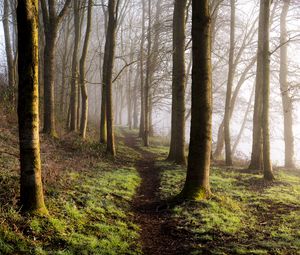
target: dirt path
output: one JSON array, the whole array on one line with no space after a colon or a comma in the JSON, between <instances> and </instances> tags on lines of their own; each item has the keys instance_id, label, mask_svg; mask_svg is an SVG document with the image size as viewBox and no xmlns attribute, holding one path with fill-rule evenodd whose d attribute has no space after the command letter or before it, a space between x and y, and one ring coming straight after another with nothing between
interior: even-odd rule
<instances>
[{"instance_id":1,"label":"dirt path","mask_svg":"<svg viewBox=\"0 0 300 255\"><path fill-rule=\"evenodd\" d=\"M158 194L160 183L160 169L155 166L155 154L146 151L137 145L137 138L132 135L125 133L125 141L126 145L138 151L142 156L136 165L142 180L136 196L133 202L136 223L141 227L141 241L143 254L150 255L160 255L189 254L189 253L186 247L186 237L177 231L176 230L176 223L172 222L171 217L171 212L167 210L158 210L158 209L162 203L159 198L159 194Z\"/></svg>"}]
</instances>

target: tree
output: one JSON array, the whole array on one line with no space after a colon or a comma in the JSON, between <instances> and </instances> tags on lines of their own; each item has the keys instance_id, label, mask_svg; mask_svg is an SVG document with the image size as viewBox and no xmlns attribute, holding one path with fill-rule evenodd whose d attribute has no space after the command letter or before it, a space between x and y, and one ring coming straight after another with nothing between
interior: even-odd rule
<instances>
[{"instance_id":1,"label":"tree","mask_svg":"<svg viewBox=\"0 0 300 255\"><path fill-rule=\"evenodd\" d=\"M253 122L253 136L251 160L249 169L259 169L263 168L264 175L264 179L270 181L274 179L274 178L270 156L270 144L269 121L269 108L270 86L270 63L269 40L270 9L271 2L270 0L260 0L260 7L259 20L258 39L257 62L256 84L255 91L255 100Z\"/></svg>"},{"instance_id":2,"label":"tree","mask_svg":"<svg viewBox=\"0 0 300 255\"><path fill-rule=\"evenodd\" d=\"M270 56L269 49L269 31L269 24L273 19L272 17L270 20L270 4L269 0L265 2L261 0L260 4L258 38L257 63L256 78L255 93L255 97L253 119L252 142L252 150L250 163L248 168L251 170L258 170L263 169L264 162L263 155L266 148L263 148L263 128L262 126L267 124L266 129L268 129L268 123L265 123L265 121L269 122L268 117L269 106L265 107L265 112L267 119L263 119L263 111L264 104L269 104L269 95L264 95L264 87L268 87L269 87L269 74L270 70L269 63L268 64ZM273 14L275 13L276 2L274 5ZM270 93L269 90L270 89L266 88L266 92ZM264 98L265 96L267 101L266 103ZM270 177L274 175L270 173ZM266 31L267 35L264 34ZM269 139L268 137L265 138Z\"/></svg>"},{"instance_id":3,"label":"tree","mask_svg":"<svg viewBox=\"0 0 300 255\"><path fill-rule=\"evenodd\" d=\"M72 62L71 92L70 97L70 131L76 131L77 129L77 117L78 97L79 97L78 92L78 55L80 36L80 15L79 11L80 1L78 0L74 0L73 3L74 25L75 34L74 43Z\"/></svg>"},{"instance_id":4,"label":"tree","mask_svg":"<svg viewBox=\"0 0 300 255\"><path fill-rule=\"evenodd\" d=\"M234 60L230 66L230 72L234 78L236 75L236 71L241 62L242 64L241 58L243 54L247 49L247 46L252 45L254 37L257 31L256 21L252 23L252 24L248 30L248 26L245 27L246 32L242 43L237 52ZM256 54L251 60L242 73L238 81L238 83L234 90L230 102L229 113L229 123L234 111L236 100L242 86L246 80L249 72L252 68L256 61ZM224 130L225 117L228 118L228 114L224 115L223 119L218 129L218 134L217 139L216 148L213 154L214 159L218 160L222 159L222 153L224 145L224 135L225 137ZM235 45L234 49L237 49L236 43L235 41ZM227 82L231 79L227 79ZM214 20L212 18L212 23Z\"/></svg>"},{"instance_id":5,"label":"tree","mask_svg":"<svg viewBox=\"0 0 300 255\"><path fill-rule=\"evenodd\" d=\"M261 10L260 16L261 22L259 28L259 41L258 58L261 58L262 66L262 75L263 97L262 122L263 144L263 159L264 179L270 181L274 179L272 168L272 165L270 157L270 143L269 120L270 82L270 61L269 42L270 10L271 0L261 0L260 6ZM260 40L262 41L260 44Z\"/></svg>"},{"instance_id":6,"label":"tree","mask_svg":"<svg viewBox=\"0 0 300 255\"><path fill-rule=\"evenodd\" d=\"M144 53L145 33L145 4L144 0L141 0L142 4L142 30L141 34L140 53L140 65L139 63L140 71L140 83L141 103L140 121L139 132L139 137L143 138L144 137L145 121L145 105L144 100L145 102L144 95Z\"/></svg>"},{"instance_id":7,"label":"tree","mask_svg":"<svg viewBox=\"0 0 300 255\"><path fill-rule=\"evenodd\" d=\"M107 153L115 157L115 146L113 124L113 120L112 97L112 73L114 64L115 46L115 42L117 23L118 14L119 0L109 0L108 7L108 24L106 36L105 50L104 54L103 73L103 83L105 87L106 112L106 116L107 124L106 122L107 134Z\"/></svg>"},{"instance_id":8,"label":"tree","mask_svg":"<svg viewBox=\"0 0 300 255\"><path fill-rule=\"evenodd\" d=\"M41 0L41 7L43 16L43 20L45 37L44 60L44 123L43 132L52 136L56 136L55 121L55 115L54 80L55 54L55 47L56 41L59 25L61 21L66 13L71 0L66 0L64 5L58 15L56 12L56 1L52 0L48 0L48 5L45 0Z\"/></svg>"},{"instance_id":9,"label":"tree","mask_svg":"<svg viewBox=\"0 0 300 255\"><path fill-rule=\"evenodd\" d=\"M19 81L18 90L19 94L18 99L19 141L20 139L20 163L21 169L20 192L20 202L23 211L33 213L47 214L47 210L44 203L41 170L39 135L39 122L38 103L39 99L38 92L38 0L19 0L17 8L18 43L18 53L19 51L18 66Z\"/></svg>"},{"instance_id":10,"label":"tree","mask_svg":"<svg viewBox=\"0 0 300 255\"><path fill-rule=\"evenodd\" d=\"M16 84L15 69L13 52L11 42L10 30L9 25L9 4L8 0L4 0L3 5L3 20L2 18L4 34L5 42L5 48L7 63L8 83L10 91L10 98L15 104L15 88Z\"/></svg>"},{"instance_id":11,"label":"tree","mask_svg":"<svg viewBox=\"0 0 300 255\"><path fill-rule=\"evenodd\" d=\"M280 51L280 72L279 77L282 102L284 121L284 131L285 153L285 168L294 168L295 166L293 156L294 158L294 146L293 127L293 123L292 100L290 95L289 88L287 80L288 68L288 61L287 50L288 46L287 41L287 36L286 21L287 15L289 8L290 0L283 0L283 6L280 19L280 45L281 43Z\"/></svg>"},{"instance_id":12,"label":"tree","mask_svg":"<svg viewBox=\"0 0 300 255\"><path fill-rule=\"evenodd\" d=\"M85 75L85 65L87 53L89 45L89 40L91 31L91 27L92 13L93 0L89 0L88 3L87 21L85 38L83 47L82 54L80 61L80 84L81 90L82 106L81 110L82 110L81 114L80 133L83 138L87 137L86 136L86 134L88 115L88 95L86 86Z\"/></svg>"},{"instance_id":13,"label":"tree","mask_svg":"<svg viewBox=\"0 0 300 255\"><path fill-rule=\"evenodd\" d=\"M231 10L230 31L230 39L229 60L228 77L227 81L227 85L226 100L225 107L224 126L224 130L225 150L225 161L227 166L231 166L232 164L231 142L230 131L230 110L231 104L232 90L234 75L234 59L235 37L235 0L230 0Z\"/></svg>"},{"instance_id":14,"label":"tree","mask_svg":"<svg viewBox=\"0 0 300 255\"><path fill-rule=\"evenodd\" d=\"M100 126L100 143L107 143L107 128L106 109L106 85L103 81L101 86L102 90L101 97L101 107ZM103 0L102 1L102 6L103 12L105 19L104 18L105 24L105 33L107 36L107 32L108 28L107 26L108 20L108 16L107 11L104 6ZM106 71L107 65L106 67L107 61L107 55L104 55L102 69L102 80L104 80L104 76Z\"/></svg>"},{"instance_id":15,"label":"tree","mask_svg":"<svg viewBox=\"0 0 300 255\"><path fill-rule=\"evenodd\" d=\"M172 105L171 136L170 149L168 159L174 161L178 164L186 164L185 151L185 84L186 80L185 61L185 28L186 8L187 0L175 0L174 4L173 25L173 61L172 84Z\"/></svg>"},{"instance_id":16,"label":"tree","mask_svg":"<svg viewBox=\"0 0 300 255\"><path fill-rule=\"evenodd\" d=\"M149 126L150 115L149 117L150 109L150 96L151 76L151 69L150 71L151 65L151 49L152 45L151 36L151 0L148 0L148 21L147 42L147 50L146 71L146 76L144 90L144 123L143 140L144 146L149 146Z\"/></svg>"},{"instance_id":17,"label":"tree","mask_svg":"<svg viewBox=\"0 0 300 255\"><path fill-rule=\"evenodd\" d=\"M190 140L188 162L187 175L183 190L179 196L184 199L189 199L198 200L206 198L210 195L209 175L210 169L211 146L212 138L212 131L211 127L212 119L212 104L211 59L211 23L209 9L209 0L203 0L201 1L192 1L192 39L193 43L192 48L193 52L192 87L191 129L190 134Z\"/></svg>"}]
</instances>

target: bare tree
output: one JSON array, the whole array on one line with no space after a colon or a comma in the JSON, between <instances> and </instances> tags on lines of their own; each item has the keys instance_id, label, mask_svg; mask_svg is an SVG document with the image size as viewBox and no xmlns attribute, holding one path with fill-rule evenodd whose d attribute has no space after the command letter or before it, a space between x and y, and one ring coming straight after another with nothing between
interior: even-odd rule
<instances>
[{"instance_id":1,"label":"bare tree","mask_svg":"<svg viewBox=\"0 0 300 255\"><path fill-rule=\"evenodd\" d=\"M19 138L20 144L20 165L21 169L20 192L20 202L23 211L31 213L48 214L44 202L41 172L40 149L39 135L38 92L38 0L26 0L18 2L17 13L18 39L18 49L19 53L18 64L19 82L18 89L19 93L18 100Z\"/></svg>"},{"instance_id":2,"label":"bare tree","mask_svg":"<svg viewBox=\"0 0 300 255\"><path fill-rule=\"evenodd\" d=\"M48 134L51 136L56 136L55 121L55 109L54 86L54 78L55 56L55 47L59 25L61 21L67 12L68 7L72 0L66 0L63 7L57 15L56 6L56 1L50 0L46 3L46 0L41 0L41 5L43 17L44 30L45 36L44 61L44 119L44 125L43 132Z\"/></svg>"}]
</instances>

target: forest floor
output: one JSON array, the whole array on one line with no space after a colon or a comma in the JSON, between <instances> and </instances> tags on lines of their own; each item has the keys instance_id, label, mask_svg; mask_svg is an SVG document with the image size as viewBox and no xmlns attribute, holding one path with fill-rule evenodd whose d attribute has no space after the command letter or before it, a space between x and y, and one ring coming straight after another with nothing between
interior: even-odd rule
<instances>
[{"instance_id":1,"label":"forest floor","mask_svg":"<svg viewBox=\"0 0 300 255\"><path fill-rule=\"evenodd\" d=\"M140 239L142 246L142 250L144 254L164 254L168 255L185 254L189 254L188 236L182 233L175 227L177 223L171 216L171 211L165 208L165 201L161 200L160 196L161 168L156 166L155 162L159 161L159 154L149 151L145 148L141 148L140 142L137 138L136 134L131 134L123 131L125 138L125 145L126 145L140 153L141 157L137 162L136 166L142 180L139 188L133 202L133 206L135 210L135 223L141 227Z\"/></svg>"},{"instance_id":2,"label":"forest floor","mask_svg":"<svg viewBox=\"0 0 300 255\"><path fill-rule=\"evenodd\" d=\"M213 194L210 200L199 202L187 202L172 207L166 202L180 191L184 182L186 169L165 161L168 149L159 138L152 138L150 147L143 147L135 132L124 129L117 129L118 144L117 149L118 156L113 160L105 156L105 148L92 138L84 142L75 134L66 134L57 139L51 139L41 135L41 154L43 166L43 178L46 202L49 212L47 217L28 217L21 215L18 207L19 177L18 144L16 122L15 118L0 114L0 254L52 254L57 255L84 254L149 254L153 255L176 254L284 254L289 255L300 254L300 170L275 170L276 178L274 183L265 183L260 173L251 173L241 168L229 168L213 166L211 173L211 186ZM98 135L90 133L90 138Z\"/></svg>"}]
</instances>

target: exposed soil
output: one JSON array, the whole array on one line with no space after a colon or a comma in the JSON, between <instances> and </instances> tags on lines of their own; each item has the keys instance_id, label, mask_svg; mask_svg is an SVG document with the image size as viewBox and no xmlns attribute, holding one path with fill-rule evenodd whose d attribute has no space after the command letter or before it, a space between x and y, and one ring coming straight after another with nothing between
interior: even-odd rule
<instances>
[{"instance_id":1,"label":"exposed soil","mask_svg":"<svg viewBox=\"0 0 300 255\"><path fill-rule=\"evenodd\" d=\"M142 180L136 196L133 202L133 206L135 215L135 221L141 228L140 239L141 237L142 248L143 254L160 255L189 254L188 241L188 236L186 232L176 230L176 222L172 221L171 217L171 213L169 210L165 209L164 202L160 200L159 196L160 176L160 169L154 165L156 158L154 154L146 151L137 145L137 138L132 135L126 133L125 141L126 145L136 150L141 154L141 158L136 165Z\"/></svg>"}]
</instances>

